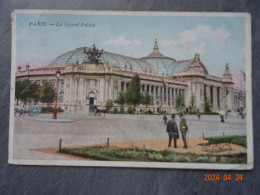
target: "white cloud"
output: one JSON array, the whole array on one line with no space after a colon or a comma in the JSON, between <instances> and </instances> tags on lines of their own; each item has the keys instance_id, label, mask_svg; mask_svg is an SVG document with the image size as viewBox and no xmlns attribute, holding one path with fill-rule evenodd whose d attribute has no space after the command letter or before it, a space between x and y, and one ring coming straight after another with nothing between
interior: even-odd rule
<instances>
[{"instance_id":1,"label":"white cloud","mask_svg":"<svg viewBox=\"0 0 260 195\"><path fill-rule=\"evenodd\" d=\"M125 37L121 35L122 36L120 36L116 38L115 39L111 38L103 43L106 45L111 45L115 47L125 47L134 46L138 46L142 43L136 38L132 39L126 39Z\"/></svg>"},{"instance_id":2,"label":"white cloud","mask_svg":"<svg viewBox=\"0 0 260 195\"><path fill-rule=\"evenodd\" d=\"M214 29L209 25L198 24L195 28L187 30L184 31L179 33L179 38L176 40L161 40L161 44L164 46L170 46L172 45L181 46L186 49L190 52L195 53L195 52L204 53L206 52L206 46L210 46L211 47L216 51L220 51L225 45L225 43L228 38L231 34L227 31L225 30L224 26L220 27L222 28Z\"/></svg>"},{"instance_id":3,"label":"white cloud","mask_svg":"<svg viewBox=\"0 0 260 195\"><path fill-rule=\"evenodd\" d=\"M201 54L204 54L206 52L206 48L204 47L206 47L206 43L204 42L203 41L200 45L196 46L191 46L189 49L189 53L194 54L197 52Z\"/></svg>"},{"instance_id":4,"label":"white cloud","mask_svg":"<svg viewBox=\"0 0 260 195\"><path fill-rule=\"evenodd\" d=\"M160 43L160 45L165 46L165 47L177 44L178 42L174 40L161 40Z\"/></svg>"}]
</instances>

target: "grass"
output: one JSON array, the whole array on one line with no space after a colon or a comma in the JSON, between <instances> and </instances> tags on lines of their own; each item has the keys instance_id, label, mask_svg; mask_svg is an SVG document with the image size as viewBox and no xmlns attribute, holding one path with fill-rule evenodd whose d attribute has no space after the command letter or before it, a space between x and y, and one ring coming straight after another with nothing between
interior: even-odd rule
<instances>
[{"instance_id":1,"label":"grass","mask_svg":"<svg viewBox=\"0 0 260 195\"><path fill-rule=\"evenodd\" d=\"M246 136L224 136L222 137L213 137L205 138L209 141L208 142L206 145L216 144L223 143L229 143L236 144L242 146L246 148L247 146L247 141Z\"/></svg>"},{"instance_id":2,"label":"grass","mask_svg":"<svg viewBox=\"0 0 260 195\"><path fill-rule=\"evenodd\" d=\"M97 160L112 161L131 161L154 162L181 162L204 163L213 163L242 164L247 162L247 155L246 153L222 155L207 154L185 153L178 153L173 151L167 150L157 151L149 149L132 147L134 148L120 148L113 146L109 147L105 146L94 146L90 147L86 147L74 149L69 149L63 148L58 152L62 153L78 156L89 159Z\"/></svg>"}]
</instances>

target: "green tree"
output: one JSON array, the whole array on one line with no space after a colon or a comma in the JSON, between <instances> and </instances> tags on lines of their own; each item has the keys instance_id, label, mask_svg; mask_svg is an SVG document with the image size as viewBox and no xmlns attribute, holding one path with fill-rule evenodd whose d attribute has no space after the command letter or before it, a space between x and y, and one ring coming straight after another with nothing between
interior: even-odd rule
<instances>
[{"instance_id":1,"label":"green tree","mask_svg":"<svg viewBox=\"0 0 260 195\"><path fill-rule=\"evenodd\" d=\"M30 103L32 99L34 102L38 102L38 101L40 97L40 86L35 82L31 82L27 79L23 79L25 80L16 80L15 87L15 97L18 105L18 101L20 100L24 102L24 103L28 102Z\"/></svg>"},{"instance_id":2,"label":"green tree","mask_svg":"<svg viewBox=\"0 0 260 195\"><path fill-rule=\"evenodd\" d=\"M142 104L146 106L146 112L147 110L148 105L153 105L153 99L152 95L150 95L147 91L143 94L142 95Z\"/></svg>"},{"instance_id":3,"label":"green tree","mask_svg":"<svg viewBox=\"0 0 260 195\"><path fill-rule=\"evenodd\" d=\"M126 102L126 94L124 92L120 92L118 97L114 102L120 105L120 109L121 111L123 107Z\"/></svg>"},{"instance_id":4,"label":"green tree","mask_svg":"<svg viewBox=\"0 0 260 195\"><path fill-rule=\"evenodd\" d=\"M197 109L195 103L195 97L193 93L191 96L191 98L190 103L191 101L190 105L191 103L190 112L191 114L195 114L197 111Z\"/></svg>"},{"instance_id":5,"label":"green tree","mask_svg":"<svg viewBox=\"0 0 260 195\"><path fill-rule=\"evenodd\" d=\"M212 110L212 108L210 104L209 98L208 98L206 93L204 93L204 101L203 108L204 112L212 112L211 108Z\"/></svg>"},{"instance_id":6,"label":"green tree","mask_svg":"<svg viewBox=\"0 0 260 195\"><path fill-rule=\"evenodd\" d=\"M23 99L22 94L22 92L26 86L23 86L23 84L24 84L22 80L16 80L15 83L15 98L17 102L17 106L18 105L18 101Z\"/></svg>"},{"instance_id":7,"label":"green tree","mask_svg":"<svg viewBox=\"0 0 260 195\"><path fill-rule=\"evenodd\" d=\"M56 93L54 86L50 83L49 82L45 82L43 86L42 87L41 93L40 95L40 99L42 103L47 103L47 113L48 111L49 104L54 102L55 101Z\"/></svg>"},{"instance_id":8,"label":"green tree","mask_svg":"<svg viewBox=\"0 0 260 195\"><path fill-rule=\"evenodd\" d=\"M109 110L113 107L113 103L112 100L107 100L105 106L106 109L109 113Z\"/></svg>"},{"instance_id":9,"label":"green tree","mask_svg":"<svg viewBox=\"0 0 260 195\"><path fill-rule=\"evenodd\" d=\"M127 87L126 96L126 103L131 106L131 105L135 107L134 108L139 105L142 101L142 97L140 91L141 87L139 75L137 74L135 74L131 80L128 89Z\"/></svg>"},{"instance_id":10,"label":"green tree","mask_svg":"<svg viewBox=\"0 0 260 195\"><path fill-rule=\"evenodd\" d=\"M183 112L185 107L184 98L182 94L181 93L177 99L176 106L177 111L179 112Z\"/></svg>"}]
</instances>

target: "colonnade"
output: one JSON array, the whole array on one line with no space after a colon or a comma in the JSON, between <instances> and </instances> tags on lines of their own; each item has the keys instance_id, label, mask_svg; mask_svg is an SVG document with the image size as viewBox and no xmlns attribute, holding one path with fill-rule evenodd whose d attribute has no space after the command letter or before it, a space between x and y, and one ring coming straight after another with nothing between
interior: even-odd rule
<instances>
[{"instance_id":1,"label":"colonnade","mask_svg":"<svg viewBox=\"0 0 260 195\"><path fill-rule=\"evenodd\" d=\"M148 92L153 98L153 104L154 106L158 106L175 107L176 105L176 101L180 94L182 94L184 98L184 102L185 100L185 90L183 86L172 85L168 85L168 83L165 88L160 82L160 84L156 83L150 84L142 83L141 81L141 87L140 91L141 93ZM120 91L126 92L127 86L128 88L129 82L127 81L121 81L121 86Z\"/></svg>"}]
</instances>

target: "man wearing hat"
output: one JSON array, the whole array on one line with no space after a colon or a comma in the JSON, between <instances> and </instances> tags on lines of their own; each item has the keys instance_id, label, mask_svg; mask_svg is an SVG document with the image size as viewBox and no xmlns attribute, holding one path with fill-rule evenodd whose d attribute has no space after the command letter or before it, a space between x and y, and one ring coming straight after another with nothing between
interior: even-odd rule
<instances>
[{"instance_id":1,"label":"man wearing hat","mask_svg":"<svg viewBox=\"0 0 260 195\"><path fill-rule=\"evenodd\" d=\"M187 148L186 134L188 130L188 128L186 120L184 117L182 111L179 115L181 120L180 121L180 130L182 134L182 138L184 143L184 148Z\"/></svg>"},{"instance_id":2,"label":"man wearing hat","mask_svg":"<svg viewBox=\"0 0 260 195\"><path fill-rule=\"evenodd\" d=\"M172 138L174 141L174 148L177 148L177 140L179 137L178 129L177 125L175 121L175 114L172 114L171 119L167 122L167 126L166 129L168 133L169 136L169 140L168 147L172 146L171 145Z\"/></svg>"}]
</instances>

